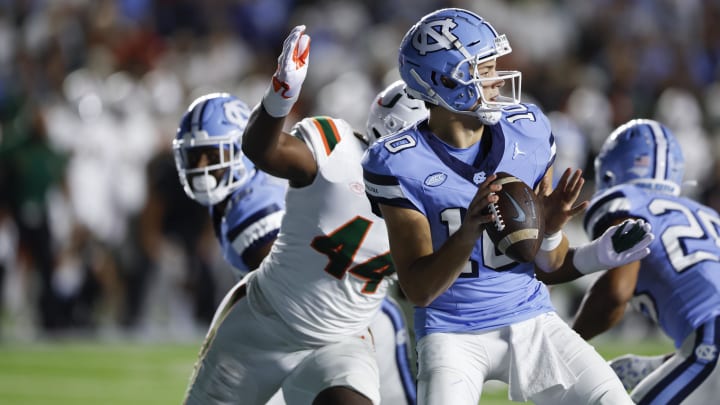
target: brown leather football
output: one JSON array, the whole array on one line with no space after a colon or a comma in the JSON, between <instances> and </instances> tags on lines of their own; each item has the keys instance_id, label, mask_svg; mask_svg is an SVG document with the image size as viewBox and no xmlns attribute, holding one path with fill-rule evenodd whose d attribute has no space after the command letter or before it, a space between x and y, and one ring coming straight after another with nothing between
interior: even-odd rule
<instances>
[{"instance_id":1,"label":"brown leather football","mask_svg":"<svg viewBox=\"0 0 720 405\"><path fill-rule=\"evenodd\" d=\"M486 225L486 232L498 250L515 261L522 262L529 262L533 261L540 247L544 234L544 222L541 203L537 198L532 188L518 178L506 172L497 172L497 178L493 183L502 185L502 190L497 193L499 198L497 202L487 207L496 217L494 223Z\"/></svg>"}]
</instances>

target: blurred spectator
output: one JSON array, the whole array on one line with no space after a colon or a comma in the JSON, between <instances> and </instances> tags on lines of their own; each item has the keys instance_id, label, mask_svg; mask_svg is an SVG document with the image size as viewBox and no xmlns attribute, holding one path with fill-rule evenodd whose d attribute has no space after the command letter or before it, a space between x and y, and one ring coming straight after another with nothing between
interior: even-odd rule
<instances>
[{"instance_id":1,"label":"blurred spectator","mask_svg":"<svg viewBox=\"0 0 720 405\"><path fill-rule=\"evenodd\" d=\"M138 268L128 268L125 324L130 327L138 326L154 334L159 328L164 329L163 336L169 337L176 333L193 336L210 322L219 299L215 294L212 266L212 258L207 256L207 245L215 243L206 208L187 198L177 178L175 163L171 152L168 148L163 150L151 160L148 166L149 190L147 203L139 219L137 234L143 258ZM148 303L154 308L148 311L143 307Z\"/></svg>"},{"instance_id":2,"label":"blurred spectator","mask_svg":"<svg viewBox=\"0 0 720 405\"><path fill-rule=\"evenodd\" d=\"M18 243L17 260L22 269L37 272L39 283L38 313L41 327L47 331L55 331L71 324L70 315L61 306L61 299L53 284L53 275L55 264L55 258L52 242L52 236L48 220L48 193L55 187L61 187L63 182L67 157L52 148L48 143L45 123L37 105L24 99L16 99L17 110L9 113L9 117L3 121L3 142L0 149L0 161L2 168L8 210L18 231Z\"/></svg>"}]
</instances>

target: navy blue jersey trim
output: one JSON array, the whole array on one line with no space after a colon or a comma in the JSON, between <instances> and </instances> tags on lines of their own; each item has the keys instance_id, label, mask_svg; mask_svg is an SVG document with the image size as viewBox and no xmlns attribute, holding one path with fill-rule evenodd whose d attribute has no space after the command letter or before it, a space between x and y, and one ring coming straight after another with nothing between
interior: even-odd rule
<instances>
[{"instance_id":1,"label":"navy blue jersey trim","mask_svg":"<svg viewBox=\"0 0 720 405\"><path fill-rule=\"evenodd\" d=\"M594 215L597 210L602 207L608 202L617 198L625 197L625 193L621 191L617 191L607 195L591 205L585 215L583 222L583 228L587 230L588 222Z\"/></svg>"},{"instance_id":2,"label":"navy blue jersey trim","mask_svg":"<svg viewBox=\"0 0 720 405\"><path fill-rule=\"evenodd\" d=\"M396 207L414 209L412 210L420 211L413 203L406 199L402 198L395 198L391 199L368 195L366 192L366 195L370 201L372 210L373 213L379 217L383 218L382 217L378 204L382 204Z\"/></svg>"},{"instance_id":3,"label":"navy blue jersey trim","mask_svg":"<svg viewBox=\"0 0 720 405\"><path fill-rule=\"evenodd\" d=\"M670 401L670 403L680 403L699 387L709 376L716 367L718 360L718 356L716 355L713 361L706 364L702 369L698 375L694 378L675 395ZM714 335L712 340L716 348L720 346L720 317L716 317L714 320Z\"/></svg>"},{"instance_id":4,"label":"navy blue jersey trim","mask_svg":"<svg viewBox=\"0 0 720 405\"><path fill-rule=\"evenodd\" d=\"M243 231L252 224L256 222L265 217L282 210L280 206L276 204L272 204L261 209L257 211L250 216L239 224L228 231L227 234L228 240L232 242Z\"/></svg>"},{"instance_id":5,"label":"navy blue jersey trim","mask_svg":"<svg viewBox=\"0 0 720 405\"><path fill-rule=\"evenodd\" d=\"M279 228L266 234L257 240L251 243L240 256L244 264L249 268L247 259L250 254L269 243L273 243L279 233ZM251 271L255 269L249 269Z\"/></svg>"},{"instance_id":6,"label":"navy blue jersey trim","mask_svg":"<svg viewBox=\"0 0 720 405\"><path fill-rule=\"evenodd\" d=\"M394 186L399 185L399 181L396 177L389 175L376 174L366 170L363 170L363 177L367 182L378 185L387 186Z\"/></svg>"},{"instance_id":7,"label":"navy blue jersey trim","mask_svg":"<svg viewBox=\"0 0 720 405\"><path fill-rule=\"evenodd\" d=\"M504 153L505 143L505 138L499 124L493 126L489 126L489 132L483 134L483 137L490 137L485 141L492 141L488 154L484 156L481 149L482 141L470 147L477 149L477 154L473 165L469 165L451 155L445 144L432 133L425 124L420 128L420 132L430 147L442 162L454 172L472 184L477 185L474 181L476 173L483 172L490 174L495 172Z\"/></svg>"},{"instance_id":8,"label":"navy blue jersey trim","mask_svg":"<svg viewBox=\"0 0 720 405\"><path fill-rule=\"evenodd\" d=\"M408 351L408 347L406 342L395 343L395 357L403 388L408 405L412 405L416 404L416 384L409 364L410 362ZM405 330L405 321L401 311L396 305L387 299L382 302L381 309L388 317L391 321L395 332L395 336L397 336L398 331Z\"/></svg>"},{"instance_id":9,"label":"navy blue jersey trim","mask_svg":"<svg viewBox=\"0 0 720 405\"><path fill-rule=\"evenodd\" d=\"M695 350L697 347L705 341L706 328L707 322L696 329L696 336L692 354L669 374L655 384L652 390L638 402L638 405L648 405L652 403L677 379L694 365L699 362ZM704 365L701 371L685 386L676 394L672 398L668 403L675 404L679 404L682 400L688 396L711 374L717 363L718 359L716 355L714 360ZM711 340L717 348L720 343L720 329L720 317L716 317L713 321L715 330Z\"/></svg>"}]
</instances>

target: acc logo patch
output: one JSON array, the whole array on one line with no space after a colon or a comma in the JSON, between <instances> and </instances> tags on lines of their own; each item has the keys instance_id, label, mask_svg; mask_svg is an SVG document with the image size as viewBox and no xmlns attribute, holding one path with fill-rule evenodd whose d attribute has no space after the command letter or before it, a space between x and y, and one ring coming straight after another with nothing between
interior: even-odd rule
<instances>
[{"instance_id":1,"label":"acc logo patch","mask_svg":"<svg viewBox=\"0 0 720 405\"><path fill-rule=\"evenodd\" d=\"M431 187L435 187L440 185L445 182L446 178L447 180L447 175L443 173L439 172L430 175L424 180L424 184L427 186Z\"/></svg>"},{"instance_id":2,"label":"acc logo patch","mask_svg":"<svg viewBox=\"0 0 720 405\"><path fill-rule=\"evenodd\" d=\"M452 43L458 39L450 31L458 25L452 19L448 18L444 20L438 20L426 22L419 26L412 40L413 47L422 55L433 52L445 49L452 49Z\"/></svg>"}]
</instances>

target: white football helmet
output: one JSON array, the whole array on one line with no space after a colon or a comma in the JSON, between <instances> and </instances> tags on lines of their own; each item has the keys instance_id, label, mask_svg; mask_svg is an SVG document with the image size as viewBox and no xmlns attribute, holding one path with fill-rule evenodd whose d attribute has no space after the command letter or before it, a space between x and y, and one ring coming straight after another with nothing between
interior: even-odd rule
<instances>
[{"instance_id":1,"label":"white football helmet","mask_svg":"<svg viewBox=\"0 0 720 405\"><path fill-rule=\"evenodd\" d=\"M406 86L402 79L394 82L378 94L371 105L366 126L366 133L371 142L372 142L383 136L396 132L428 117L428 111L423 101L415 99L409 97L405 90Z\"/></svg>"}]
</instances>

